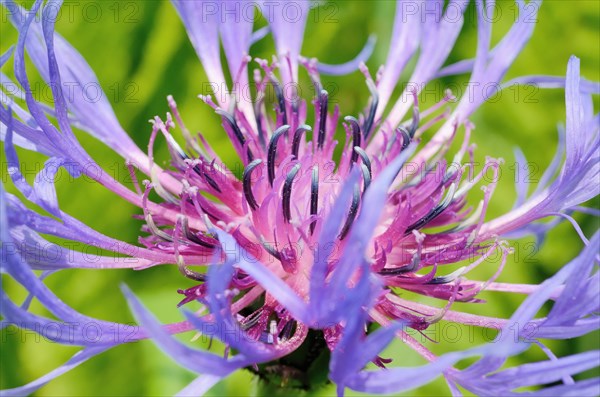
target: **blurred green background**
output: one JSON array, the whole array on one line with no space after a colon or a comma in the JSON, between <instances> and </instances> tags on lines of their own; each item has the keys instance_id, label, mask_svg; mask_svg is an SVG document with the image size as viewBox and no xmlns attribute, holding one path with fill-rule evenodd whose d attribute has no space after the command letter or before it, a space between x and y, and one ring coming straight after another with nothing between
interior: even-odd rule
<instances>
[{"instance_id":1,"label":"blurred green background","mask_svg":"<svg viewBox=\"0 0 600 397\"><path fill-rule=\"evenodd\" d=\"M96 73L122 125L140 147L146 148L150 130L148 118L168 112L166 95L174 95L188 127L205 135L227 164L236 160L214 113L197 98L197 94L206 93L206 77L172 5L166 1L110 1L66 1L66 9L57 24L57 30L82 53ZM520 146L535 167L531 179L538 179L553 156L557 141L556 124L565 120L564 90L531 91L510 88L493 103L485 104L471 119L477 125L472 140L477 144L476 159L482 161L486 155L504 158L503 174L489 209L488 219L510 210L514 199L514 146ZM35 394L40 396L145 395L172 395L194 379L195 375L177 365L149 341L116 347L55 380ZM106 320L133 322L119 288L125 282L163 322L179 321L182 315L175 307L181 297L175 290L194 285L171 266L162 266L139 272L128 270L103 271L85 270L62 271L49 277L46 282L63 300L85 314ZM564 75L568 58L572 53L581 58L582 75L591 80L600 81L600 1L561 1L545 1L541 8L533 38L509 71L507 78L530 74ZM376 49L368 64L373 73L385 62L393 19L395 4L391 1L325 2L310 13L302 53L328 63L338 63L353 58L373 32L378 38ZM136 242L141 222L132 218L139 210L112 195L103 188L82 179L72 183L62 179L57 186L61 208L101 232L128 242ZM66 361L77 349L52 344L29 333L9 329L2 331L0 363L0 389L14 387L35 379ZM534 247L532 238L513 242L515 250L498 281L520 283L538 283L551 275L580 251L582 244L570 225L563 223L551 232L539 251ZM321 76L343 114L357 115L366 105L368 92L362 75L357 72L344 77ZM493 335L463 328L457 339L442 321L428 335L441 343L427 345L437 353L461 349L490 339ZM495 293L482 293L487 302L474 308L457 303L458 310L508 318L523 298ZM476 43L475 16L471 5L460 37L448 63L475 56ZM249 373L239 372L215 387L209 395L250 395L256 386ZM80 134L82 145L106 169L124 171L121 159L110 150L84 134ZM577 340L549 344L558 356L598 347L598 333ZM514 3L501 1L492 39L496 43L508 29L514 17ZM394 358L397 365L419 365L422 359L397 342L383 356ZM8 22L6 10L1 9L1 52L16 42L16 33ZM448 389L442 379L402 395L449 395ZM269 36L252 47L252 55L269 59L274 52L273 40ZM598 229L598 219L577 215L577 219L589 237ZM3 277L3 286L18 302L25 296L24 290ZM510 363L543 359L543 352L532 349ZM164 143L159 139L156 146L157 157L167 163L168 156ZM474 275L485 279L495 273L496 265L491 264ZM42 158L20 150L21 161L32 164ZM468 75L444 80L437 87L466 82ZM329 387L319 391L317 395L333 395L336 389ZM2 178L5 185L8 179L2 150ZM481 198L481 192L475 188L471 198L474 204ZM12 66L8 65L4 71L11 76ZM39 306L33 305L35 311L45 313Z\"/></svg>"}]
</instances>

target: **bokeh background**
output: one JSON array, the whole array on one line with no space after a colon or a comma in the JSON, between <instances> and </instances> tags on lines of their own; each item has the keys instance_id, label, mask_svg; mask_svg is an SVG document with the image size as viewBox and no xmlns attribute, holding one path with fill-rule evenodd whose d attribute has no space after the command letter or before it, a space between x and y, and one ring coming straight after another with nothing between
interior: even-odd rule
<instances>
[{"instance_id":1,"label":"bokeh background","mask_svg":"<svg viewBox=\"0 0 600 397\"><path fill-rule=\"evenodd\" d=\"M140 147L146 148L150 132L149 118L167 112L166 95L174 95L188 127L204 134L227 164L237 163L218 118L196 95L206 92L207 79L172 5L166 1L67 1L56 29L81 52L95 71L121 123ZM486 155L505 158L501 180L490 205L488 219L510 209L515 198L514 181L517 174L522 178L527 170L515 171L513 149L520 146L530 162L532 187L550 161L557 145L557 124L565 120L564 91L511 87L471 116L476 128L472 140L477 144L476 159L482 161ZM177 289L193 285L172 266L162 266L138 272L130 270L99 271L75 270L58 272L47 279L47 284L66 302L85 314L102 319L134 323L118 286L125 282L163 322L180 321ZM35 394L40 396L145 395L172 395L196 377L173 362L149 341L117 347L48 384ZM600 81L600 2L593 0L548 0L542 5L533 38L508 73L507 78L530 74L565 75L568 57L573 53L581 58L582 75L591 80ZM355 57L371 33L379 39L368 65L373 73L386 59L395 6L393 1L323 2L309 16L302 53L328 63L339 63ZM141 222L131 217L141 212L88 180L57 180L60 207L102 233L130 242L137 241ZM539 248L530 237L512 242L515 250L498 281L539 284L580 252L582 244L570 225L563 223L550 232ZM52 344L30 333L10 329L1 331L0 388L16 387L40 376L65 362L77 349ZM343 114L357 115L364 107L369 95L362 75L358 72L342 77L321 76ZM440 343L425 342L436 353L460 349L491 339L494 335L477 329L447 328L442 321L427 335ZM471 312L508 318L524 297L483 292L486 303L468 308ZM122 159L91 137L79 133L82 144L97 161L123 181L126 175ZM476 45L475 12L471 4L460 36L447 64L474 56ZM248 372L239 372L216 386L209 395L255 395L256 383ZM599 347L597 332L577 340L549 344L558 356ZM495 44L514 21L515 7L512 1L500 1L493 36ZM395 359L396 365L419 365L422 359L398 342L383 355ZM2 8L0 32L2 53L16 42L16 34ZM449 395L442 379L402 395ZM270 35L252 47L252 56L270 59L275 50ZM43 158L20 150L21 161L27 164L27 175L32 179ZM590 237L599 227L597 218L576 215L585 233ZM18 301L26 296L23 289L3 277L3 287ZM458 76L433 83L440 93L445 85L466 83L468 76ZM532 349L510 363L543 359L541 350ZM491 262L474 275L483 278L493 275L498 265ZM159 139L156 144L157 158L168 163L166 145ZM14 191L7 178L5 157L2 149L2 178L9 191ZM37 76L38 98L52 100ZM333 386L311 394L334 395ZM470 198L474 204L482 197L477 188ZM2 70L11 76L12 64ZM257 26L264 26L264 19L259 17ZM432 94L422 102L433 103ZM32 310L45 312L35 303ZM301 71L304 84L308 77ZM598 207L597 201L587 205Z\"/></svg>"}]
</instances>

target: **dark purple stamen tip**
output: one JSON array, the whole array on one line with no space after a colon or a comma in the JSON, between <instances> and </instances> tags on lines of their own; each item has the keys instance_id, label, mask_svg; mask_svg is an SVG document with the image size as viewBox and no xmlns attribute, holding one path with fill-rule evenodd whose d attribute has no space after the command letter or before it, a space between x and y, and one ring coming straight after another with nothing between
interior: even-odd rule
<instances>
[{"instance_id":1,"label":"dark purple stamen tip","mask_svg":"<svg viewBox=\"0 0 600 397\"><path fill-rule=\"evenodd\" d=\"M193 271L186 266L182 263L178 263L178 268L182 275L183 275L187 278L200 282L204 282L206 279L206 275L204 274Z\"/></svg>"},{"instance_id":2,"label":"dark purple stamen tip","mask_svg":"<svg viewBox=\"0 0 600 397\"><path fill-rule=\"evenodd\" d=\"M297 323L295 320L289 320L284 326L282 330L279 334L279 338L281 338L281 340L289 340L294 333Z\"/></svg>"},{"instance_id":3,"label":"dark purple stamen tip","mask_svg":"<svg viewBox=\"0 0 600 397\"><path fill-rule=\"evenodd\" d=\"M275 258L279 260L281 260L281 255L279 252L266 242L262 241L261 243L264 249L271 255Z\"/></svg>"},{"instance_id":4,"label":"dark purple stamen tip","mask_svg":"<svg viewBox=\"0 0 600 397\"><path fill-rule=\"evenodd\" d=\"M369 158L367 154L363 149L358 146L354 146L354 151L357 155L361 157L363 163L367 168L369 172L369 176L371 176L371 163Z\"/></svg>"},{"instance_id":5,"label":"dark purple stamen tip","mask_svg":"<svg viewBox=\"0 0 600 397\"><path fill-rule=\"evenodd\" d=\"M283 90L278 80L274 78L272 78L272 82L274 86L276 96L278 101L279 111L282 116L282 122L283 124L287 124L287 114L284 95Z\"/></svg>"},{"instance_id":6,"label":"dark purple stamen tip","mask_svg":"<svg viewBox=\"0 0 600 397\"><path fill-rule=\"evenodd\" d=\"M435 284L433 285L440 284L446 284L451 282L455 280L456 279L456 275L445 275L447 276L442 276L436 277L425 283L428 284Z\"/></svg>"},{"instance_id":7,"label":"dark purple stamen tip","mask_svg":"<svg viewBox=\"0 0 600 397\"><path fill-rule=\"evenodd\" d=\"M316 215L318 210L318 203L319 179L318 168L314 167L312 172L311 187L311 192L310 215ZM312 236L316 225L316 221L312 221L310 225L310 232Z\"/></svg>"},{"instance_id":8,"label":"dark purple stamen tip","mask_svg":"<svg viewBox=\"0 0 600 397\"><path fill-rule=\"evenodd\" d=\"M447 195L441 203L435 207L426 215L411 225L406 229L405 236L409 234L414 230L420 229L433 220L439 216L451 203L456 189L454 184L450 186L450 190Z\"/></svg>"},{"instance_id":9,"label":"dark purple stamen tip","mask_svg":"<svg viewBox=\"0 0 600 397\"><path fill-rule=\"evenodd\" d=\"M197 174L202 178L215 190L220 193L222 192L215 180L210 177L206 172L204 172L200 164L195 164L192 169ZM184 160L189 160L190 158L176 142L170 135L168 141L170 147L174 149L180 157Z\"/></svg>"},{"instance_id":10,"label":"dark purple stamen tip","mask_svg":"<svg viewBox=\"0 0 600 397\"><path fill-rule=\"evenodd\" d=\"M203 169L200 164L196 164L193 168L193 169L200 177L204 179L206 183L212 187L215 190L220 193L222 193L222 192L219 186L215 180L205 171Z\"/></svg>"},{"instance_id":11,"label":"dark purple stamen tip","mask_svg":"<svg viewBox=\"0 0 600 397\"><path fill-rule=\"evenodd\" d=\"M299 149L301 140L303 133L308 131L312 131L311 127L307 125L300 125L296 130L293 137L292 153L296 159L297 158L298 158Z\"/></svg>"},{"instance_id":12,"label":"dark purple stamen tip","mask_svg":"<svg viewBox=\"0 0 600 397\"><path fill-rule=\"evenodd\" d=\"M233 131L237 139L241 146L245 145L246 140L232 114L221 109L216 109L215 112L223 117L223 120L227 122Z\"/></svg>"},{"instance_id":13,"label":"dark purple stamen tip","mask_svg":"<svg viewBox=\"0 0 600 397\"><path fill-rule=\"evenodd\" d=\"M190 241L206 248L212 249L216 247L216 244L210 243L212 242L205 241L198 237L196 233L192 232L189 228L188 221L187 217L182 217L182 228L184 236Z\"/></svg>"},{"instance_id":14,"label":"dark purple stamen tip","mask_svg":"<svg viewBox=\"0 0 600 397\"><path fill-rule=\"evenodd\" d=\"M402 137L402 146L401 150L403 150L407 148L410 143L412 138L410 132L405 128L401 126L397 127L397 131L401 133Z\"/></svg>"},{"instance_id":15,"label":"dark purple stamen tip","mask_svg":"<svg viewBox=\"0 0 600 397\"><path fill-rule=\"evenodd\" d=\"M170 134L166 136L166 137L169 147L176 151L176 152L180 157L180 158L184 160L189 159L189 157L171 135Z\"/></svg>"},{"instance_id":16,"label":"dark purple stamen tip","mask_svg":"<svg viewBox=\"0 0 600 397\"><path fill-rule=\"evenodd\" d=\"M395 276L412 272L413 271L409 269L408 270L406 266L405 267L391 268L384 268L377 273L383 276Z\"/></svg>"},{"instance_id":17,"label":"dark purple stamen tip","mask_svg":"<svg viewBox=\"0 0 600 397\"><path fill-rule=\"evenodd\" d=\"M320 115L319 122L318 143L318 147L320 150L323 146L325 141L326 126L328 107L328 92L325 90L321 90L319 96L319 103Z\"/></svg>"},{"instance_id":18,"label":"dark purple stamen tip","mask_svg":"<svg viewBox=\"0 0 600 397\"><path fill-rule=\"evenodd\" d=\"M276 130L273 134L270 140L268 148L267 159L268 176L270 185L272 188L275 177L275 163L277 147L277 144L280 137L282 135L288 131L290 127L289 125L283 125Z\"/></svg>"},{"instance_id":19,"label":"dark purple stamen tip","mask_svg":"<svg viewBox=\"0 0 600 397\"><path fill-rule=\"evenodd\" d=\"M385 268L378 272L380 275L387 276L395 276L413 272L417 270L419 266L420 262L420 258L418 254L415 254L412 259L409 265L393 268Z\"/></svg>"},{"instance_id":20,"label":"dark purple stamen tip","mask_svg":"<svg viewBox=\"0 0 600 397\"><path fill-rule=\"evenodd\" d=\"M363 176L364 185L363 196L364 194L368 188L371 182L371 171L367 166L365 163L361 164L361 169Z\"/></svg>"},{"instance_id":21,"label":"dark purple stamen tip","mask_svg":"<svg viewBox=\"0 0 600 397\"><path fill-rule=\"evenodd\" d=\"M376 88L372 81L367 80L367 85L371 94L372 99L370 109L368 115L365 120L365 122L363 126L365 141L367 140L374 122L375 117L379 101L379 96Z\"/></svg>"},{"instance_id":22,"label":"dark purple stamen tip","mask_svg":"<svg viewBox=\"0 0 600 397\"><path fill-rule=\"evenodd\" d=\"M345 223L338 237L341 241L345 238L351 227L356 217L360 200L360 189L357 183L354 188L353 197L350 207L348 215Z\"/></svg>"},{"instance_id":23,"label":"dark purple stamen tip","mask_svg":"<svg viewBox=\"0 0 600 397\"><path fill-rule=\"evenodd\" d=\"M243 147L246 143L246 139L240 129L232 114L221 109L216 109L215 112L223 117L223 120L227 122L233 131L235 136L239 143ZM247 151L248 162L251 162L254 157L249 147L248 146Z\"/></svg>"},{"instance_id":24,"label":"dark purple stamen tip","mask_svg":"<svg viewBox=\"0 0 600 397\"><path fill-rule=\"evenodd\" d=\"M244 195L248 203L252 210L256 210L258 207L258 205L253 194L251 186L251 176L252 172L258 165L262 163L262 159L256 159L249 164L245 169L243 173L243 179L242 177Z\"/></svg>"},{"instance_id":25,"label":"dark purple stamen tip","mask_svg":"<svg viewBox=\"0 0 600 397\"><path fill-rule=\"evenodd\" d=\"M284 220L289 223L291 216L291 192L294 179L301 167L301 163L297 163L287 175L284 184L282 191L282 204L283 210Z\"/></svg>"},{"instance_id":26,"label":"dark purple stamen tip","mask_svg":"<svg viewBox=\"0 0 600 397\"><path fill-rule=\"evenodd\" d=\"M352 129L352 143L351 147L361 147L361 133L360 126L357 119L351 116L347 116L343 119L350 124ZM358 153L353 150L351 157L351 163L355 163L358 158Z\"/></svg>"}]
</instances>

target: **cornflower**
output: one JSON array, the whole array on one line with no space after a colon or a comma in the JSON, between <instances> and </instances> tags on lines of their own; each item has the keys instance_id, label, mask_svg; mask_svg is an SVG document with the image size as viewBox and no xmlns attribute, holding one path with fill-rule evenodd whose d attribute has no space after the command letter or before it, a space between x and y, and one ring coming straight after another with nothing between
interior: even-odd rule
<instances>
[{"instance_id":1,"label":"cornflower","mask_svg":"<svg viewBox=\"0 0 600 397\"><path fill-rule=\"evenodd\" d=\"M538 76L519 78L516 82L566 87L566 127L554 160L530 196L525 181L518 181L516 207L498 218L486 220L485 214L499 178L500 159L488 157L480 170L473 161L471 114L498 90L508 68L531 36L534 26L521 1L515 2L521 13L495 49L489 49L492 24L486 13L492 2L476 1L478 42L476 58L443 67L460 33L468 1L436 2L434 17L425 2L398 1L388 59L374 77L364 64L375 43L370 40L357 58L342 65L328 65L300 55L309 2L294 2L301 12L293 21L282 12L268 12L269 2L259 3L275 42L276 54L272 61L257 59L253 79L256 94L252 101L242 100L240 91L249 85L250 45L268 33L265 29L254 31L252 20L224 21L213 10L226 2L172 0L212 84L228 86L220 55L222 44L232 89L225 95L199 97L222 118L222 126L244 167L241 176L230 171L202 135L190 133L172 96L167 97L168 114L152 119L147 154L138 148L122 128L106 98L95 104L63 92L61 81L98 82L93 71L69 43L53 31L60 0L38 1L28 10L3 0L20 35L16 46L1 56L1 66L13 58L15 77L21 88L26 107L3 92L0 119L9 176L21 195L42 213L1 188L2 273L27 289L30 297L19 306L1 289L2 324L32 330L57 343L83 347L65 365L22 387L3 391L4 396L31 393L55 377L117 345L149 338L181 365L201 375L179 394L198 396L238 369L246 368L267 382L311 390L314 371L336 384L339 396L348 388L362 392L387 394L413 389L443 375L455 395L464 389L479 395L512 395L522 387L539 386L534 395L600 395L599 378L574 381L572 376L599 366L600 354L594 350L557 359L539 339L569 339L599 329L598 233L588 241L570 214L598 194L598 119L589 103L599 85L580 78L578 58L568 60L566 79ZM185 321L161 325L125 285L122 290L140 326L130 333L128 325L94 319L69 308L42 281L54 271L76 268L140 270L157 265L173 265L197 285L180 291ZM61 166L74 177L87 176L138 208L144 223L138 245L122 242L91 229L60 209L53 179ZM548 216L570 220L585 244L584 251L539 286L496 282L511 251L509 239L528 234L540 236L556 224L535 222ZM501 331L494 342L437 356L409 332L423 331L440 320ZM345 74L357 69L363 73L369 93L363 114L342 118L321 81L320 74ZM74 128L90 133L123 157L131 173L134 191L104 172L75 138ZM433 78L471 72L471 82L494 90L475 90L458 100L448 91L440 102L424 110L418 104L418 93ZM528 295L509 320L455 310L455 302L482 304L479 294L484 290ZM46 165L32 185L22 175L15 145L47 155ZM401 359L381 357L382 350L398 338L429 362L419 367L403 367ZM171 335L197 330L224 343L224 355L195 349ZM53 107L33 98L24 51L53 92ZM505 360L536 344L548 353L548 360L504 369ZM45 234L116 252L125 256L91 255L48 242ZM412 57L417 59L409 86L394 104L390 100L402 72ZM500 252L500 263L487 280L470 280L467 275ZM171 154L171 165L164 170L153 159L154 140L164 138ZM305 69L317 93L310 104L298 95L299 69ZM39 245L53 246L60 255L51 259L30 254ZM56 318L35 314L28 309L34 298ZM466 195L478 186L484 190L478 204L470 207ZM406 297L407 292L435 298L441 305L426 304ZM266 98L269 86L277 94L271 110ZM477 360L460 371L455 364L475 356ZM535 318L547 301L554 302L546 316ZM98 327L98 337L89 340L87 325ZM184 308L197 301L204 309L195 312ZM448 153L455 138L461 141L457 153ZM342 126L346 137L342 145L335 139ZM457 262L464 265L451 272L444 270ZM2 73L3 87L12 82Z\"/></svg>"}]
</instances>

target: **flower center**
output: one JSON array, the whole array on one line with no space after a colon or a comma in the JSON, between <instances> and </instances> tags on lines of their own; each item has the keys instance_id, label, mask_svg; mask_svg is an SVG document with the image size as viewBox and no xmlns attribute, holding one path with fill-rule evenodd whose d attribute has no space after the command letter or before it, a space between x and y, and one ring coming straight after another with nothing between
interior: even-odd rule
<instances>
[{"instance_id":1,"label":"flower center","mask_svg":"<svg viewBox=\"0 0 600 397\"><path fill-rule=\"evenodd\" d=\"M350 234L360 214L371 209L363 207L363 198L375 178L412 143L417 144L426 130L439 121L447 120L447 113L436 112L452 97L448 93L441 102L421 113L414 93L412 117L393 130L375 123L378 100L375 84L365 68L366 83L372 95L362 117L344 117L346 140L339 160L334 160L339 113L337 108L330 112L328 92L321 87L318 75L309 62L306 66L318 93L314 100L314 128L306 124L306 102L285 98L271 66L259 61L265 73L256 79L258 97L251 108L240 102L230 110L219 108L208 95L201 98L222 118L224 131L228 134L244 166L241 180L231 173L201 135L194 140L183 123L173 99L169 98L170 112L165 123L157 117L154 122L150 148L159 131L165 137L172 155L173 169L169 172L183 183L182 193L177 198L162 189L158 176L146 185L145 198L153 187L165 200L164 206L181 211L177 223L173 225L145 210L146 229L151 235L141 240L150 248L175 253L181 274L200 283L179 292L185 296L180 305L197 300L206 304L208 296L206 276L190 267L220 262L223 252L217 237L207 231L214 225L229 232L240 248L240 260L259 262L282 280L306 301L310 300L310 274L315 262L326 261L328 272L325 279L331 281L337 268L343 268ZM364 244L366 251L361 258L381 280L384 287L371 314L380 323L401 319L419 331L440 320L454 301L477 301L473 298L485 285L465 281L462 276L497 248L502 246L496 243L483 246L475 242L492 189L487 190L478 208L466 208L465 194L482 178L485 171L473 176L473 162L461 163L467 148L471 125L466 124L465 142L450 167L443 158L449 147L444 145L436 156L411 168L406 165L390 189L372 238ZM281 304L244 271L235 266L227 294L237 322L248 337L260 343L276 346L288 344L302 326ZM266 380L306 389L312 387L311 368L327 358L326 350L335 347L344 324L333 323L322 331L308 330L298 349L276 361L250 368ZM446 307L436 308L400 299L403 290L444 300ZM449 274L437 275L437 267L473 257L481 256L480 261ZM264 93L267 81L275 86L274 114L265 110ZM174 117L186 140L185 151L170 133L175 126ZM340 200L341 189L352 177L354 181L348 201ZM355 284L360 273L354 272L342 280L350 285ZM497 172L498 162L489 158L485 165ZM431 226L443 230L426 234L421 231ZM340 220L337 226L326 222L330 217ZM387 362L378 357L374 362L382 366ZM377 127L379 134L370 134Z\"/></svg>"}]
</instances>

